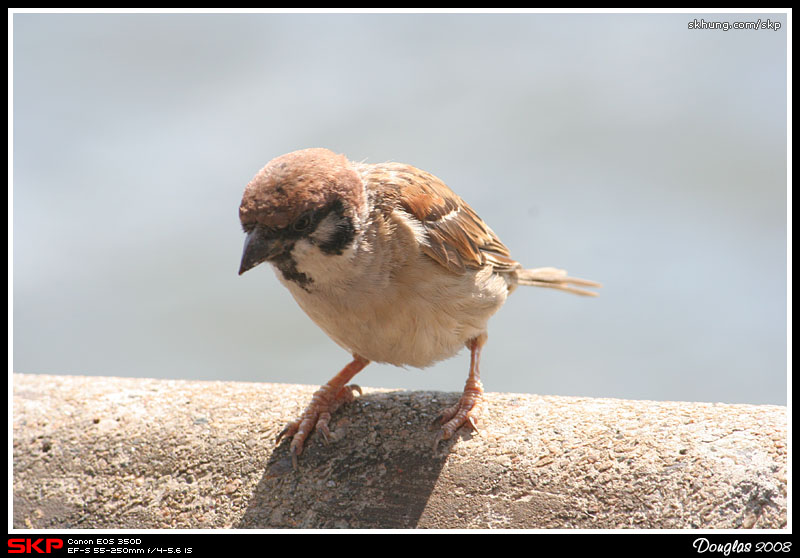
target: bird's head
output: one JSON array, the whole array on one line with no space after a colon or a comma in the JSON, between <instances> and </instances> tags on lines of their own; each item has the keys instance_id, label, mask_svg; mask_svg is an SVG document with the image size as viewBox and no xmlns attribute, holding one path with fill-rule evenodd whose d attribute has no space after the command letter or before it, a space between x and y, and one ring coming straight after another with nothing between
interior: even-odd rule
<instances>
[{"instance_id":1,"label":"bird's head","mask_svg":"<svg viewBox=\"0 0 800 558\"><path fill-rule=\"evenodd\" d=\"M318 263L325 258L340 255L352 245L367 203L364 183L351 162L344 156L322 148L314 148L292 152L275 158L259 171L246 187L239 210L240 221L246 236L239 272L240 275L265 261L272 263L283 273L284 278L295 281L303 286L312 280L302 268L302 260L314 259Z\"/></svg>"}]
</instances>

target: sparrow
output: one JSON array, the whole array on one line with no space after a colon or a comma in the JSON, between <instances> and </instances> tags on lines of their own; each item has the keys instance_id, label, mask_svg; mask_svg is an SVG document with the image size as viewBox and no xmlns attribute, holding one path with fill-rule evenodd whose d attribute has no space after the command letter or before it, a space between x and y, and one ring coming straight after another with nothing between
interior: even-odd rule
<instances>
[{"instance_id":1,"label":"sparrow","mask_svg":"<svg viewBox=\"0 0 800 558\"><path fill-rule=\"evenodd\" d=\"M287 424L276 440L291 438L289 450L295 465L308 436L315 428L327 441L331 435L329 422L335 408L353 400L360 387L347 383L371 361L422 368L451 357L465 346L470 350L470 369L463 393L456 404L444 410L438 420L441 426L433 448L465 425L477 430L483 392L479 367L481 351L487 340L487 322L519 285L545 287L592 297L598 293L581 287L600 287L600 283L568 276L565 270L549 267L526 269L511 257L508 249L470 206L434 175L402 162L363 164L324 148L310 148L281 155L264 166L246 186L238 213L246 237L238 275L267 261L306 314L336 343L352 354L353 360L316 392L300 418Z\"/></svg>"}]
</instances>

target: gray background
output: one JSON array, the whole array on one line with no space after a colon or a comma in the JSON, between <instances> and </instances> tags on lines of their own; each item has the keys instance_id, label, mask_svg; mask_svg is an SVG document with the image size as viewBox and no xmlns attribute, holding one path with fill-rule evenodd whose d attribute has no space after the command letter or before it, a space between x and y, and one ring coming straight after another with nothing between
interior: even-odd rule
<instances>
[{"instance_id":1,"label":"gray background","mask_svg":"<svg viewBox=\"0 0 800 558\"><path fill-rule=\"evenodd\" d=\"M668 399L786 404L787 340L786 15L634 15L602 14L556 15L18 14L13 15L13 369L17 372L324 383L349 360L301 311L265 265L237 277L242 240L237 211L244 184L273 156L304 147L325 146L357 160L407 162L438 175L478 211L522 263L530 267L557 266L604 283L600 299L586 299L544 289L519 289L492 321L482 369L486 390L664 400ZM356 379L365 386L461 391L468 369L467 353L422 371L373 364ZM688 30L689 20L754 20L782 21L782 30Z\"/></svg>"}]
</instances>

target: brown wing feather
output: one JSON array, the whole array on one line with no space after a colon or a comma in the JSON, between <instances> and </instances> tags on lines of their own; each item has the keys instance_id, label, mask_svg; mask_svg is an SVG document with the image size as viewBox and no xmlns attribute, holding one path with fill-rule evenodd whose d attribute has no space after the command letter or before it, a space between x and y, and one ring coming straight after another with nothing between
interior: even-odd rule
<instances>
[{"instance_id":1,"label":"brown wing feather","mask_svg":"<svg viewBox=\"0 0 800 558\"><path fill-rule=\"evenodd\" d=\"M411 166L397 163L389 163L380 165L371 165L370 179L378 179L384 188L394 188L396 202L400 209L414 216L423 226L427 234L428 243L421 246L427 255L455 273L464 273L468 268L477 269L489 264L499 271L509 271L521 267L511 256L506 247L470 206L434 175Z\"/></svg>"}]
</instances>

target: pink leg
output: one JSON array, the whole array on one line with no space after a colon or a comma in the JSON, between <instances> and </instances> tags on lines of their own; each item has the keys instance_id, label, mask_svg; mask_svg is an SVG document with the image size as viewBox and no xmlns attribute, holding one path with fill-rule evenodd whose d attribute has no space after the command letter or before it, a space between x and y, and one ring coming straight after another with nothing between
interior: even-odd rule
<instances>
[{"instance_id":1,"label":"pink leg","mask_svg":"<svg viewBox=\"0 0 800 558\"><path fill-rule=\"evenodd\" d=\"M347 385L350 380L367 365L370 361L358 355L354 355L354 360L345 367L325 385L315 392L311 401L304 411L300 419L288 423L281 433L277 436L276 443L285 437L291 437L290 450L294 467L297 468L297 457L303 450L304 442L316 426L327 442L331 433L328 424L332 414L340 405L354 400L353 392L357 391L361 395L361 388L355 384Z\"/></svg>"},{"instance_id":2,"label":"pink leg","mask_svg":"<svg viewBox=\"0 0 800 558\"><path fill-rule=\"evenodd\" d=\"M434 450L438 445L440 441L449 439L463 424L468 423L473 430L477 431L476 421L480 415L483 392L479 368L480 352L488 337L485 332L479 336L469 341L466 346L471 350L470 372L463 393L458 403L442 412L438 420L443 426L434 443Z\"/></svg>"}]
</instances>

